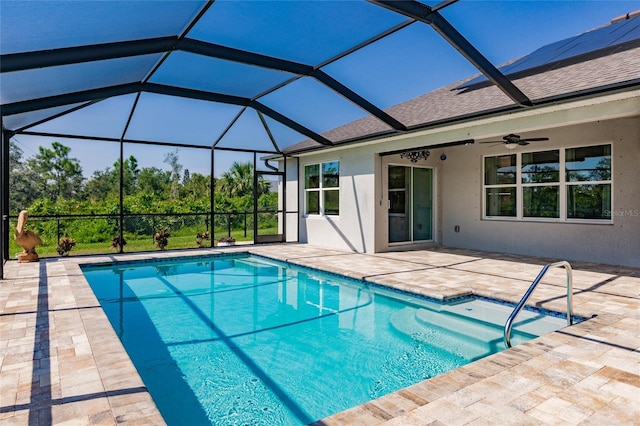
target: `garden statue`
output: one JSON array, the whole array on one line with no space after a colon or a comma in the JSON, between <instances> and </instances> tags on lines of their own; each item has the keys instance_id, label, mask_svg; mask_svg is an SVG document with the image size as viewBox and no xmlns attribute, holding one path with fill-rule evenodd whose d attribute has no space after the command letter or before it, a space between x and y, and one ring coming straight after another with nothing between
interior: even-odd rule
<instances>
[{"instance_id":1,"label":"garden statue","mask_svg":"<svg viewBox=\"0 0 640 426\"><path fill-rule=\"evenodd\" d=\"M18 262L35 262L39 260L38 255L35 250L35 245L42 245L42 241L39 236L32 231L25 229L26 222L28 217L28 210L22 210L19 215L15 234L14 235L14 240L23 248L23 252L18 254Z\"/></svg>"}]
</instances>

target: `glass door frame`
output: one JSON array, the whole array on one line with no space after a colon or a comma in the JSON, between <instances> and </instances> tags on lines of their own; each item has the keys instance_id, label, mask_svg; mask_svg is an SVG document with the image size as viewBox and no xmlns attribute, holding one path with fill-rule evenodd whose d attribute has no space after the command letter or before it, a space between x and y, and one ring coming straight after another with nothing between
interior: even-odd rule
<instances>
[{"instance_id":1,"label":"glass door frame","mask_svg":"<svg viewBox=\"0 0 640 426\"><path fill-rule=\"evenodd\" d=\"M254 234L254 244L269 243L284 242L286 238L286 171L275 171L257 170L257 161L255 153L254 155L254 174L253 178L254 194L253 193L254 206L253 210L254 222L253 230ZM259 199L258 192L258 180L261 175L276 176L280 178L281 187L279 190L279 195L278 206L276 210L258 210L258 203ZM259 213L275 213L278 220L278 225L282 232L275 234L259 234ZM286 170L286 156L284 159L284 170Z\"/></svg>"},{"instance_id":2,"label":"glass door frame","mask_svg":"<svg viewBox=\"0 0 640 426\"><path fill-rule=\"evenodd\" d=\"M387 183L385 188L387 200L387 207L386 211L387 221L387 244L389 247L413 244L417 244L432 243L436 241L437 229L437 207L436 209L437 198L436 167L432 166L423 166L398 163L386 163L386 170L382 170L387 176ZM390 176L389 169L392 167L402 167L410 169L411 187L408 203L409 227L409 239L404 241L399 241L391 242L390 239L391 236L389 222L391 203L389 196L390 188ZM413 187L414 173L415 168L420 169L426 169L431 170L431 238L426 240L414 240L414 216L413 212L414 206L414 189Z\"/></svg>"}]
</instances>

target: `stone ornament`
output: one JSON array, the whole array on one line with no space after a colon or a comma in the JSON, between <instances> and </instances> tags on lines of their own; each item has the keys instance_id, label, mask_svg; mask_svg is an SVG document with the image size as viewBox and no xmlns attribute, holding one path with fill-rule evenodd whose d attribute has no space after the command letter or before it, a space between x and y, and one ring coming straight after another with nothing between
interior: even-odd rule
<instances>
[{"instance_id":1,"label":"stone ornament","mask_svg":"<svg viewBox=\"0 0 640 426\"><path fill-rule=\"evenodd\" d=\"M37 262L39 259L38 255L35 250L35 245L42 245L42 240L37 234L30 230L25 230L25 227L28 216L28 210L22 210L19 215L16 230L14 236L14 240L23 248L23 252L18 254L18 262Z\"/></svg>"}]
</instances>

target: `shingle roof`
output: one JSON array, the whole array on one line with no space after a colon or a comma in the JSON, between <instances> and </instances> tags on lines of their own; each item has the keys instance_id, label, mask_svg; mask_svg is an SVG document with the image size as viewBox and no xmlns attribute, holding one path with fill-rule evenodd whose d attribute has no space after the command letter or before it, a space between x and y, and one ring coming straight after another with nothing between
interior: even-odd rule
<instances>
[{"instance_id":1,"label":"shingle roof","mask_svg":"<svg viewBox=\"0 0 640 426\"><path fill-rule=\"evenodd\" d=\"M563 66L513 80L517 87L531 99L534 105L542 105L554 99L569 99L618 88L626 83L630 86L640 87L640 47L633 47L625 50ZM503 92L493 85L473 89L460 86L477 78L477 74L467 78L387 109L386 112L406 125L411 130L423 129L447 122L451 122L508 110L520 109ZM365 117L322 134L336 145L344 144L367 136L371 139L392 133L388 127L373 117ZM322 148L329 148L311 140L306 140L287 148L286 153L293 153Z\"/></svg>"}]
</instances>

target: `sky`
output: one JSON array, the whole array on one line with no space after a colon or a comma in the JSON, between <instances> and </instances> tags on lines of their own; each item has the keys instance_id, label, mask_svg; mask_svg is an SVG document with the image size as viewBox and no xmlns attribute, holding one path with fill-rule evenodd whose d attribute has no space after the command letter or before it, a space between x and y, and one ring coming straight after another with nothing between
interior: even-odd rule
<instances>
[{"instance_id":1,"label":"sky","mask_svg":"<svg viewBox=\"0 0 640 426\"><path fill-rule=\"evenodd\" d=\"M210 14L191 30L190 37L309 64L316 64L387 27L406 19L376 6L348 1L220 1L215 3ZM520 0L498 1L462 0L440 11L443 16L495 65L525 55L546 44L570 37L606 24L613 18L640 8L640 0L611 1L607 0ZM325 72L381 108L386 108L477 73L475 68L425 24L417 23L323 68ZM241 107L159 96L145 93L139 102L127 134L127 138L180 142L206 146L211 144L234 117L241 111ZM250 96L273 84L291 78L290 74L177 52L170 56L162 73L155 74L151 82L165 83L178 81L181 85ZM366 113L312 78L303 78L260 99L264 104L320 133L363 117ZM60 132L71 127L81 134L120 137L135 97L126 94L39 126L39 131ZM80 160L85 177L111 166L119 156L117 143L43 138L17 134L14 138L27 158L33 156L40 145L49 146L55 139L72 148L71 156ZM247 110L219 146L239 144L253 148L272 148L255 112ZM126 144L124 156L135 155L141 167L169 168L163 160L174 148ZM177 148L180 161L191 173L209 174L210 150ZM140 57L113 63L110 76L139 69L142 74L147 63L155 63L156 57ZM32 30L26 42L38 43L48 35L27 21L47 18L52 12L36 9L20 21ZM285 146L306 138L267 118L275 139ZM249 161L251 156L216 152L217 176L234 161ZM48 81L35 71L26 77L33 87L49 90L60 81ZM90 79L94 64L78 66L74 75L77 80ZM9 1L2 0L3 28L11 28L5 21L13 16ZM11 92L12 75L4 75L3 96L21 96ZM110 5L130 5L108 1L96 3L108 12ZM154 19L163 20L161 3L146 2L158 5ZM5 41L12 35L5 29L1 35ZM89 2L86 13L90 13L96 2ZM74 81L63 83L73 87Z\"/></svg>"}]
</instances>

